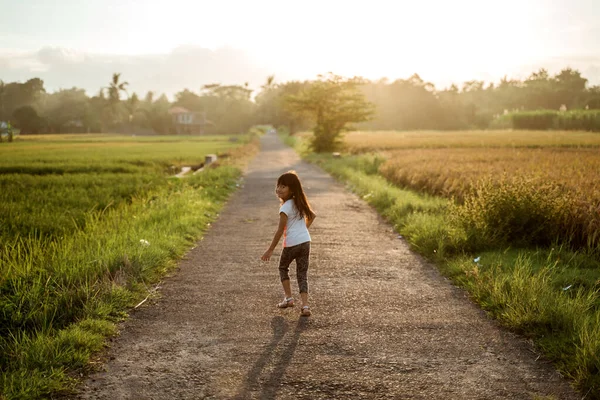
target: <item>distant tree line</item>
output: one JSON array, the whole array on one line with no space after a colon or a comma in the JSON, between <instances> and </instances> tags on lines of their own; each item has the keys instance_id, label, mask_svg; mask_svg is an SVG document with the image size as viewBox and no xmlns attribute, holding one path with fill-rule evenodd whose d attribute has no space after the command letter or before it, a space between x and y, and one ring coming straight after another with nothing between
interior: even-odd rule
<instances>
[{"instance_id":1,"label":"distant tree line","mask_svg":"<svg viewBox=\"0 0 600 400\"><path fill-rule=\"evenodd\" d=\"M128 91L129 84L115 72L107 85L90 97L80 88L62 89L52 93L46 92L43 81L37 77L22 83L0 81L0 121L9 122L23 133L114 132L132 133L141 132L168 134L176 132L169 111L172 107L182 107L195 112L203 112L211 123L208 133L238 133L247 131L254 124L269 124L279 127L284 126L292 132L314 128L317 115L305 104L303 113L298 99L312 90L313 95L323 89L319 80L276 83L274 76L270 76L253 97L248 85L207 84L196 91L185 89L176 93L172 102L163 94L158 96L152 91L141 97ZM374 113L371 119L358 125L362 129L382 130L487 128L504 115L513 111L600 109L600 86L588 87L587 81L578 70L567 68L552 76L543 68L523 80L503 78L497 84L474 80L440 90L415 74L407 79L370 81L362 79L357 87L374 107ZM290 106L289 98L296 98L296 108Z\"/></svg>"},{"instance_id":2,"label":"distant tree line","mask_svg":"<svg viewBox=\"0 0 600 400\"><path fill-rule=\"evenodd\" d=\"M533 73L524 80L519 80L504 78L497 83L488 83L474 80L463 83L462 88L454 85L442 90L437 90L433 84L424 81L416 74L405 80L368 82L363 88L366 98L375 104L377 111L375 118L362 125L364 129L384 130L389 129L405 130L410 129L463 129L486 128L497 118L504 114L519 111L574 109L600 109L600 86L587 87L587 80L576 70L568 68L551 77L545 69Z\"/></svg>"},{"instance_id":3,"label":"distant tree line","mask_svg":"<svg viewBox=\"0 0 600 400\"><path fill-rule=\"evenodd\" d=\"M416 73L407 79L399 79L391 82L386 79L376 81L362 80L360 88L365 97L374 107L375 112L371 119L356 126L364 130L466 129L483 129L495 126L495 121L505 120L504 115L542 110L600 110L600 86L588 87L587 80L579 71L567 67L551 77L546 69L541 69L523 80L503 78L497 83L488 83L474 80L463 83L461 87L454 85L442 90L437 90L433 84L425 81ZM319 80L299 82L293 81L276 85L271 76L256 97L257 118L260 122L287 126L292 132L313 127L314 117L291 112L285 99L309 91L309 87L319 84Z\"/></svg>"},{"instance_id":4,"label":"distant tree line","mask_svg":"<svg viewBox=\"0 0 600 400\"><path fill-rule=\"evenodd\" d=\"M173 103L163 94L158 96L150 90L142 99L135 93L128 93L129 83L122 80L120 74L114 73L107 86L100 89L96 95L90 97L80 88L62 89L53 93L46 93L43 81L38 78L31 79L24 83L15 82L9 83L0 82L0 121L9 122L23 134L50 133L96 133L103 132L172 134L176 132L173 119L168 111L174 107L184 107L192 111L205 113L212 123L208 133L235 133L246 132L255 122L255 103L251 101L251 90L244 86L237 85L223 86L219 84L205 85L197 94L186 89L176 94Z\"/></svg>"}]
</instances>

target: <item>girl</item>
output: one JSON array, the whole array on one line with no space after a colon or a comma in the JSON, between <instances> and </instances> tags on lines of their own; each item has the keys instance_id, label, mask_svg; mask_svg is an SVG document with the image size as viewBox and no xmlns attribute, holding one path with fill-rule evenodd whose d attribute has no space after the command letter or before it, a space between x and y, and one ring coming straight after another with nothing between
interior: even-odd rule
<instances>
[{"instance_id":1,"label":"girl","mask_svg":"<svg viewBox=\"0 0 600 400\"><path fill-rule=\"evenodd\" d=\"M289 274L289 266L294 259L296 260L296 273L302 305L301 315L310 317L311 313L308 303L308 290L307 273L309 264L310 246L311 240L308 230L316 216L307 200L298 176L295 171L290 171L279 176L275 192L281 202L279 213L279 225L270 246L261 258L264 262L269 260L282 235L284 239L283 244L284 248L280 256L279 267L280 276L285 295L284 300L277 305L280 309L294 306L294 299L292 295Z\"/></svg>"}]
</instances>

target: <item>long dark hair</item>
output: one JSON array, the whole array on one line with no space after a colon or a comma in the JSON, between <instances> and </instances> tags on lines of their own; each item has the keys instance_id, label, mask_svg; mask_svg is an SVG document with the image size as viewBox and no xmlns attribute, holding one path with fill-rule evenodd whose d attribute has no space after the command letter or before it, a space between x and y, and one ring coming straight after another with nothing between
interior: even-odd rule
<instances>
[{"instance_id":1,"label":"long dark hair","mask_svg":"<svg viewBox=\"0 0 600 400\"><path fill-rule=\"evenodd\" d=\"M277 186L283 185L289 188L296 207L301 217L304 218L313 219L316 215L312 209L305 194L298 176L295 171L288 171L280 176L277 182Z\"/></svg>"}]
</instances>

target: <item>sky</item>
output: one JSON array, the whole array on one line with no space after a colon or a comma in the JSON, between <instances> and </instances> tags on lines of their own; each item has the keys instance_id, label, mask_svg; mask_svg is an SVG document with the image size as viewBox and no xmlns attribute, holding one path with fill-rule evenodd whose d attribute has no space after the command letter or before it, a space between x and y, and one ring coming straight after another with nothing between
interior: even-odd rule
<instances>
[{"instance_id":1,"label":"sky","mask_svg":"<svg viewBox=\"0 0 600 400\"><path fill-rule=\"evenodd\" d=\"M594 85L600 85L600 7L597 0L418 0L321 1L248 0L0 0L0 79L6 82L24 81L33 77L43 78L47 91L75 87L83 88L92 95L109 82L113 72L121 73L129 88L141 95L150 90L170 96L186 88L195 92L208 83L245 84L257 90L270 74L277 82L311 79L330 71L343 76L362 76L369 79L405 79L416 73L439 89L473 79L496 82L502 77L522 79L542 67L554 74L566 67L576 68Z\"/></svg>"}]
</instances>

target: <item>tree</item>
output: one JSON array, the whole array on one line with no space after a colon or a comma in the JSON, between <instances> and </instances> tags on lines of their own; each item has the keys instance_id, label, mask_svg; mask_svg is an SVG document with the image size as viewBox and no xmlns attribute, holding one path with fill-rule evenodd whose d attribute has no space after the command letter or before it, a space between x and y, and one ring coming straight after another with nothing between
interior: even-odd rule
<instances>
[{"instance_id":1,"label":"tree","mask_svg":"<svg viewBox=\"0 0 600 400\"><path fill-rule=\"evenodd\" d=\"M10 118L16 109L27 105L34 105L41 97L45 93L44 84L42 80L38 78L33 78L23 83L14 82L5 84L4 82L0 82L0 120L4 120Z\"/></svg>"},{"instance_id":2,"label":"tree","mask_svg":"<svg viewBox=\"0 0 600 400\"><path fill-rule=\"evenodd\" d=\"M35 109L31 106L27 105L16 109L13 113L13 117L15 121L15 126L20 129L21 134L35 134L39 133L41 129L43 124L43 120L39 117Z\"/></svg>"},{"instance_id":3,"label":"tree","mask_svg":"<svg viewBox=\"0 0 600 400\"><path fill-rule=\"evenodd\" d=\"M585 105L587 109L600 109L600 86L596 85L589 88L587 96L586 104Z\"/></svg>"},{"instance_id":4,"label":"tree","mask_svg":"<svg viewBox=\"0 0 600 400\"><path fill-rule=\"evenodd\" d=\"M90 101L85 93L85 90L74 87L70 89L62 89L46 96L43 108L41 114L46 116L48 126L51 132L78 132L76 133L87 132L93 121L93 112Z\"/></svg>"},{"instance_id":5,"label":"tree","mask_svg":"<svg viewBox=\"0 0 600 400\"><path fill-rule=\"evenodd\" d=\"M120 93L123 92L127 93L126 86L128 86L128 82L119 82L120 77L120 73L113 73L112 80L107 88L108 92L108 98L110 102L120 102Z\"/></svg>"},{"instance_id":6,"label":"tree","mask_svg":"<svg viewBox=\"0 0 600 400\"><path fill-rule=\"evenodd\" d=\"M131 123L133 119L135 114L138 110L140 103L139 98L136 93L132 93L134 94L127 100L126 105L127 110L128 114L128 119L129 123Z\"/></svg>"},{"instance_id":7,"label":"tree","mask_svg":"<svg viewBox=\"0 0 600 400\"><path fill-rule=\"evenodd\" d=\"M554 90L552 86L553 82L552 78L550 78L547 70L542 68L538 72L534 72L525 80L524 84L527 108L532 109L556 109L560 106L554 98Z\"/></svg>"},{"instance_id":8,"label":"tree","mask_svg":"<svg viewBox=\"0 0 600 400\"><path fill-rule=\"evenodd\" d=\"M252 89L251 91L246 84L242 85L222 85L218 83L204 85L201 89L199 96L189 91L180 92L176 96L176 105L183 106L193 111L204 112L210 122L215 124L210 128L211 132L221 134L244 133L256 122L255 111L256 104L251 100Z\"/></svg>"},{"instance_id":9,"label":"tree","mask_svg":"<svg viewBox=\"0 0 600 400\"><path fill-rule=\"evenodd\" d=\"M294 113L285 107L286 98L300 93L303 89L309 85L309 82L291 81L279 84L275 83L275 78L272 74L267 79L265 84L261 86L261 91L255 96L256 108L256 123L263 124L268 124L279 128L283 127L287 127L292 135L300 129L306 129L309 127L306 116Z\"/></svg>"},{"instance_id":10,"label":"tree","mask_svg":"<svg viewBox=\"0 0 600 400\"><path fill-rule=\"evenodd\" d=\"M4 114L5 107L6 87L4 81L0 80L0 121L4 120L5 115Z\"/></svg>"},{"instance_id":11,"label":"tree","mask_svg":"<svg viewBox=\"0 0 600 400\"><path fill-rule=\"evenodd\" d=\"M162 94L150 104L145 104L145 111L150 128L155 132L161 134L169 134L174 132L173 122L168 110L171 108L171 104L165 94ZM152 95L146 94L146 100L150 100L154 99L154 94L152 91Z\"/></svg>"},{"instance_id":12,"label":"tree","mask_svg":"<svg viewBox=\"0 0 600 400\"><path fill-rule=\"evenodd\" d=\"M364 84L364 80L359 77L348 79L330 73L326 76L321 76L298 94L287 98L287 107L293 112L299 114L310 114L315 121L314 134L311 144L312 149L317 152L335 151L341 140L342 133L348 129L348 124L368 121L374 115L374 106L365 99L364 95L359 89L360 85Z\"/></svg>"},{"instance_id":13,"label":"tree","mask_svg":"<svg viewBox=\"0 0 600 400\"><path fill-rule=\"evenodd\" d=\"M113 123L118 122L120 111L119 113L120 95L122 91L127 95L127 90L128 82L119 82L121 73L113 73L112 79L108 87L106 87L108 94L108 101L110 109L111 119Z\"/></svg>"},{"instance_id":14,"label":"tree","mask_svg":"<svg viewBox=\"0 0 600 400\"><path fill-rule=\"evenodd\" d=\"M569 68L565 68L558 73L555 77L556 94L560 103L566 105L568 109L573 108L583 102L583 99L587 82L587 79L582 77L579 71Z\"/></svg>"}]
</instances>

